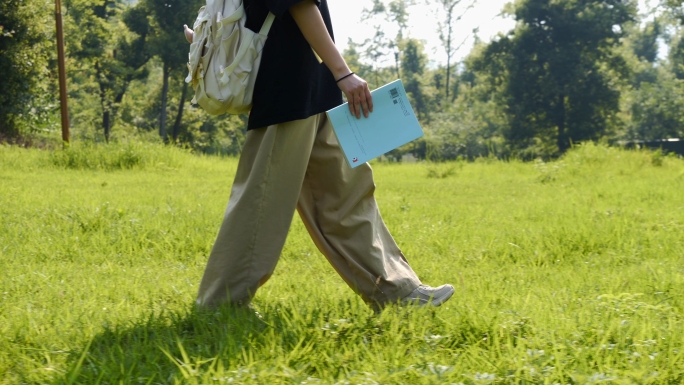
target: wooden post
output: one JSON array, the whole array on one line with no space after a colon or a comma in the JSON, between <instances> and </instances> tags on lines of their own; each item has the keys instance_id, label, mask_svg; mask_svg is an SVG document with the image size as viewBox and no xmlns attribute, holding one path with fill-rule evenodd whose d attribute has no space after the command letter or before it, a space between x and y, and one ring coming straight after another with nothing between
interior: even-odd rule
<instances>
[{"instance_id":1,"label":"wooden post","mask_svg":"<svg viewBox=\"0 0 684 385\"><path fill-rule=\"evenodd\" d=\"M60 98L61 121L62 125L62 138L64 143L69 143L69 122L67 98L66 71L65 66L64 38L63 35L63 26L61 8L61 0L55 0L56 33L57 37L58 63Z\"/></svg>"}]
</instances>

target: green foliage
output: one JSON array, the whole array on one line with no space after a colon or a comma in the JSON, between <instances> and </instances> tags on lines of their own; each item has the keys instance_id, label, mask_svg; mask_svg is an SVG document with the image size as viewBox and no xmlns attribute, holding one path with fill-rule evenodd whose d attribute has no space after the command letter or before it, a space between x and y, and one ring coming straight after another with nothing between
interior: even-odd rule
<instances>
[{"instance_id":1,"label":"green foliage","mask_svg":"<svg viewBox=\"0 0 684 385\"><path fill-rule=\"evenodd\" d=\"M108 171L134 169L144 169L148 168L159 169L178 168L182 163L182 156L183 150L177 149L167 149L160 144L152 144L133 141L129 142L109 145L81 143L67 147L63 150L56 150L49 153L48 163L59 168L81 170L99 170Z\"/></svg>"},{"instance_id":2,"label":"green foliage","mask_svg":"<svg viewBox=\"0 0 684 385\"><path fill-rule=\"evenodd\" d=\"M444 74L445 80L445 98L448 99L451 91L451 81L453 70L453 57L456 53L463 45L468 37L461 42L455 41L456 37L454 31L455 24L460 21L467 12L470 9L475 5L476 1L474 0L468 5L462 13L460 13L459 7L463 2L463 0L436 0L438 7L436 13L438 20L437 30L440 41L447 57L447 61ZM437 73L435 79L436 83L441 82L441 74ZM438 83L436 87L439 91L441 87ZM477 29L472 32L476 33Z\"/></svg>"},{"instance_id":3,"label":"green foliage","mask_svg":"<svg viewBox=\"0 0 684 385\"><path fill-rule=\"evenodd\" d=\"M405 89L411 100L412 105L419 118L424 120L428 118L428 98L425 92L422 78L425 71L427 58L423 51L423 46L421 42L415 39L405 39L402 43L401 72Z\"/></svg>"},{"instance_id":4,"label":"green foliage","mask_svg":"<svg viewBox=\"0 0 684 385\"><path fill-rule=\"evenodd\" d=\"M364 50L363 55L372 65L376 86L378 87L385 83L378 82L379 71L380 72L379 64L389 59L392 64L384 68L394 73L393 74L394 79L402 77L404 75L400 69L402 59L404 41L409 17L409 8L417 3L413 0L392 0L387 4L382 0L373 0L372 7L363 9L362 18L366 22L382 20L395 24L397 32L394 37L388 37L385 33L385 27L380 24L375 24L375 33L373 37L365 40L360 46Z\"/></svg>"},{"instance_id":5,"label":"green foliage","mask_svg":"<svg viewBox=\"0 0 684 385\"><path fill-rule=\"evenodd\" d=\"M151 34L150 38L151 52L160 58L162 62L171 67L170 70L176 72L182 72L186 70L187 55L189 50L188 45L181 32L183 24L192 25L199 9L206 2L201 0L194 0L190 1L180 0L142 0L141 4L149 13L151 24L150 28Z\"/></svg>"},{"instance_id":6,"label":"green foliage","mask_svg":"<svg viewBox=\"0 0 684 385\"><path fill-rule=\"evenodd\" d=\"M154 95L162 100L155 111L149 114L150 128L160 124L166 133L166 119L170 76L178 80L171 85L183 84L185 64L187 60L188 45L178 30L184 24L191 24L191 19L199 7L199 1L184 2L152 1L142 1L131 5L122 0L103 1L97 0L69 0L67 4L70 19L69 38L70 55L75 58L71 74L72 91L78 102L74 104L73 119L77 131L88 132L96 124L100 126L105 140L109 141L112 128L118 123L120 109L131 84L152 85L146 81L154 67L147 64L154 55L161 59L162 71L160 94ZM185 105L185 87L179 89L181 96L175 100ZM182 115L173 130L177 137L181 129ZM176 107L177 114L181 115L180 108Z\"/></svg>"},{"instance_id":7,"label":"green foliage","mask_svg":"<svg viewBox=\"0 0 684 385\"><path fill-rule=\"evenodd\" d=\"M637 31L632 37L632 47L636 56L641 59L651 63L655 62L658 56L658 39L662 32L660 23L656 20L646 24L643 29Z\"/></svg>"},{"instance_id":8,"label":"green foliage","mask_svg":"<svg viewBox=\"0 0 684 385\"><path fill-rule=\"evenodd\" d=\"M588 144L572 148L558 160L536 164L488 158L460 165L457 173L447 178L428 178L426 164L375 164L377 199L385 220L419 277L428 284L451 282L458 288L455 296L438 310L390 308L375 316L340 278L310 240L303 224L296 218L274 277L256 293L255 311L225 308L209 312L194 310L197 287L223 213L237 159L199 156L167 146L135 150L147 157L159 151L178 161L174 169L152 165L125 170L66 169L50 164L51 152L0 146L0 180L0 213L0 377L4 383L111 383L374 384L419 384L602 383L677 384L683 381L684 271L681 266L684 195L684 161L664 156L661 167L652 164L653 153ZM115 152L123 148L112 144L100 148Z\"/></svg>"},{"instance_id":9,"label":"green foliage","mask_svg":"<svg viewBox=\"0 0 684 385\"><path fill-rule=\"evenodd\" d=\"M72 119L76 130L86 130L91 127L99 127L106 142L110 139L111 131L117 118L120 104L131 82L148 77L148 71L145 65L150 57L146 41L149 30L146 11L139 3L131 7L123 0L102 1L98 0L69 0L65 3L68 10L67 30L69 54L74 60L69 61L71 93L76 101L73 105Z\"/></svg>"},{"instance_id":10,"label":"green foliage","mask_svg":"<svg viewBox=\"0 0 684 385\"><path fill-rule=\"evenodd\" d=\"M651 161L652 165L657 167L661 167L663 164L664 155L661 149L657 149L659 150L654 151L652 155Z\"/></svg>"},{"instance_id":11,"label":"green foliage","mask_svg":"<svg viewBox=\"0 0 684 385\"><path fill-rule=\"evenodd\" d=\"M627 97L626 101L630 104L631 121L628 127L627 135L631 139L650 140L666 138L676 138L684 136L683 124L684 120L684 80L677 79L672 74L662 70L658 70L658 80L652 83L648 82L641 83L640 88L631 92Z\"/></svg>"},{"instance_id":12,"label":"green foliage","mask_svg":"<svg viewBox=\"0 0 684 385\"><path fill-rule=\"evenodd\" d=\"M361 59L361 52L358 51L361 47L350 38L348 42L348 47L343 51L343 56L346 62L350 69L361 77L366 79L368 81L372 81L373 70L373 66L369 65L363 63Z\"/></svg>"},{"instance_id":13,"label":"green foliage","mask_svg":"<svg viewBox=\"0 0 684 385\"><path fill-rule=\"evenodd\" d=\"M170 76L174 75L173 79L179 82L183 82L186 75L188 47L188 43L182 36L180 32L184 24L192 25L192 18L196 16L198 9L206 2L202 0L141 0L142 5L149 11L151 23L151 33L150 40L151 52L162 61L162 80L161 103L159 115L159 135L166 142L168 136L166 124L169 82ZM181 105L178 109L178 116L172 134L174 139L177 138L184 105L187 88L187 83L183 83L180 99Z\"/></svg>"},{"instance_id":14,"label":"green foliage","mask_svg":"<svg viewBox=\"0 0 684 385\"><path fill-rule=\"evenodd\" d=\"M662 4L669 8L668 9L671 13L673 17L678 18L682 22L684 22L684 0L665 0Z\"/></svg>"},{"instance_id":15,"label":"green foliage","mask_svg":"<svg viewBox=\"0 0 684 385\"><path fill-rule=\"evenodd\" d=\"M442 160L465 158L471 160L490 157L550 160L559 156L574 143L588 141L648 140L684 136L684 74L684 40L680 35L683 10L681 0L670 0L651 12L648 21L635 19L635 1L601 0L523 0L507 5L505 12L519 21L515 29L487 43L478 42L463 63L434 64L423 49L423 42L410 38L409 22L413 12L433 9L440 40L449 58L461 42L449 33L473 3L460 0L435 0L425 4L410 0L373 0L361 14L365 22L375 26L375 34L361 43L350 42L344 55L353 71L365 78L372 90L397 78L402 78L426 133L425 138L391 152L388 157L397 159L408 153L421 159L432 156ZM182 24L190 24L203 0L143 0L133 3L123 0L64 0L70 112L73 138L77 141L131 141L156 142L160 140L207 153L237 154L244 140L246 116L211 117L189 103L191 91L184 82L188 46L181 32ZM44 143L58 140L55 130L57 91L51 68L55 67L52 10L32 1L9 0L0 5L0 69L4 76L0 80L4 93L0 102L0 139L32 131L38 139L27 138L24 143ZM667 43L670 55L659 55L658 46Z\"/></svg>"},{"instance_id":16,"label":"green foliage","mask_svg":"<svg viewBox=\"0 0 684 385\"><path fill-rule=\"evenodd\" d=\"M187 110L185 119L180 128L180 132L177 140L179 144L188 143L192 143L192 147L198 151L208 154L217 154L234 155L239 154L245 139L248 115L239 115L210 116L198 107L192 107Z\"/></svg>"},{"instance_id":17,"label":"green foliage","mask_svg":"<svg viewBox=\"0 0 684 385\"><path fill-rule=\"evenodd\" d=\"M516 2L515 15L518 25L514 31L489 45L482 60L480 68L489 68L494 74L500 72L497 66L505 68L507 76L505 81L506 108L511 118L510 127L506 134L507 139L518 149L528 148L537 140L547 143L555 137L558 152L564 152L572 142L600 139L607 131L608 121L618 112L620 91L613 85L609 71L621 71L625 68L620 57L613 54L611 49L617 45L621 36L620 27L632 19L635 5L618 0L530 1Z\"/></svg>"},{"instance_id":18,"label":"green foliage","mask_svg":"<svg viewBox=\"0 0 684 385\"><path fill-rule=\"evenodd\" d=\"M500 157L510 157L510 149L503 136L508 123L509 118L505 111L503 99L503 85L500 79L503 77L488 71L476 71L478 61L481 57L483 45L479 45L466 60L464 69L454 83L453 101L444 101L440 112L430 114L430 121L425 125L427 148L441 159L451 160L463 157L471 160L481 157L495 156ZM438 95L435 99L440 100Z\"/></svg>"},{"instance_id":19,"label":"green foliage","mask_svg":"<svg viewBox=\"0 0 684 385\"><path fill-rule=\"evenodd\" d=\"M671 47L669 54L670 63L672 67L672 71L679 80L684 79L684 39L680 34L675 40Z\"/></svg>"},{"instance_id":20,"label":"green foliage","mask_svg":"<svg viewBox=\"0 0 684 385\"><path fill-rule=\"evenodd\" d=\"M621 119L623 128L621 138L629 140L654 140L668 138L676 138L684 135L682 128L682 113L684 109L684 82L678 73L681 38L677 37L672 41L668 62L653 62L649 56L657 54L657 39L661 37L659 21L651 23L647 23L642 29L636 26L628 30L628 35L624 43L624 47L620 50L630 69L630 73L622 90L622 110ZM650 52L646 56L643 52Z\"/></svg>"},{"instance_id":21,"label":"green foliage","mask_svg":"<svg viewBox=\"0 0 684 385\"><path fill-rule=\"evenodd\" d=\"M427 177L430 178L442 179L450 177L456 175L458 169L463 167L463 163L443 162L436 162L428 162L426 166L427 170Z\"/></svg>"},{"instance_id":22,"label":"green foliage","mask_svg":"<svg viewBox=\"0 0 684 385\"><path fill-rule=\"evenodd\" d=\"M54 15L54 6L36 1L16 0L3 0L0 4L0 76L0 137L12 137L20 134L33 132L45 127L50 128L52 114L58 103L58 99L54 97L56 84L51 67L56 67L54 60L56 55L54 31L55 22Z\"/></svg>"}]
</instances>

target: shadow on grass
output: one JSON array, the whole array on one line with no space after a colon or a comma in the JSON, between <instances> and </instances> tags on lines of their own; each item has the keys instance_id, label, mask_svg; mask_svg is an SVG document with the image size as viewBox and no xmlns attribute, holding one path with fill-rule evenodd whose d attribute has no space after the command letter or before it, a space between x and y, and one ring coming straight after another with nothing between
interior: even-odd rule
<instances>
[{"instance_id":1,"label":"shadow on grass","mask_svg":"<svg viewBox=\"0 0 684 385\"><path fill-rule=\"evenodd\" d=\"M108 328L94 337L81 351L74 351L68 361L66 374L54 383L61 384L138 383L146 384L157 383L172 383L183 379L183 374L206 367L212 360L197 361L196 357L210 358L219 356L223 359L231 360L242 354L254 337L268 327L255 310L223 307L214 311L192 310L186 313L172 313L150 316L127 325Z\"/></svg>"},{"instance_id":2,"label":"shadow on grass","mask_svg":"<svg viewBox=\"0 0 684 385\"><path fill-rule=\"evenodd\" d=\"M376 314L357 297L336 301L330 300L264 303L258 307L263 316L253 310L223 307L215 311L192 311L149 316L123 326L106 329L97 335L80 350L72 352L66 365L66 373L55 383L64 384L137 384L204 383L208 378L229 376L237 378L236 383L272 383L276 382L301 383L310 377L336 379L380 369L385 363L376 360L390 349L403 358L405 352L426 352L435 350L444 351L461 350L464 346L482 343L482 336L495 335L492 324L485 322L473 324L467 319L447 323L434 308L390 307ZM385 375L410 376L401 371ZM419 366L408 371L424 372Z\"/></svg>"}]
</instances>

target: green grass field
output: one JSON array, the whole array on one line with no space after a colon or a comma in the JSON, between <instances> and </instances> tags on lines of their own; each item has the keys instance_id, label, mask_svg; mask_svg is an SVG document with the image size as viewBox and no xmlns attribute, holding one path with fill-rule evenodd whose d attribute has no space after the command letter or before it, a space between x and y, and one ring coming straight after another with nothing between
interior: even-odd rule
<instances>
[{"instance_id":1,"label":"green grass field","mask_svg":"<svg viewBox=\"0 0 684 385\"><path fill-rule=\"evenodd\" d=\"M296 217L275 275L257 294L254 311L225 308L215 312L195 312L193 302L206 259L221 221L237 161L231 158L203 157L172 148L138 144L124 144L105 147L80 147L52 152L0 146L0 384L160 384L175 383L228 384L684 384L684 161L648 151L630 152L592 145L576 148L555 163L484 160L469 163L433 164L374 164L379 205L390 230L425 284L453 283L458 291L445 306L435 309L390 307L377 316L356 297L318 252Z\"/></svg>"}]
</instances>

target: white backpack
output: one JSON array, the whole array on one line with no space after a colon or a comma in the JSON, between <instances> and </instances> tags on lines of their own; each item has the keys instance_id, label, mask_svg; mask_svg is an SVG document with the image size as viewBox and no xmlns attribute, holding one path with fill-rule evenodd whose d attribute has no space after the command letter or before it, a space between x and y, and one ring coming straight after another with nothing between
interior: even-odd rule
<instances>
[{"instance_id":1,"label":"white backpack","mask_svg":"<svg viewBox=\"0 0 684 385\"><path fill-rule=\"evenodd\" d=\"M194 24L194 38L190 48L188 65L189 73L185 81L191 84L196 91L192 103L198 104L211 115L219 115L227 112L233 114L246 113L251 109L253 91L261 59L261 53L275 17L270 11L259 33L255 33L245 26L246 16L242 0L207 0L207 4L201 8Z\"/></svg>"}]
</instances>

